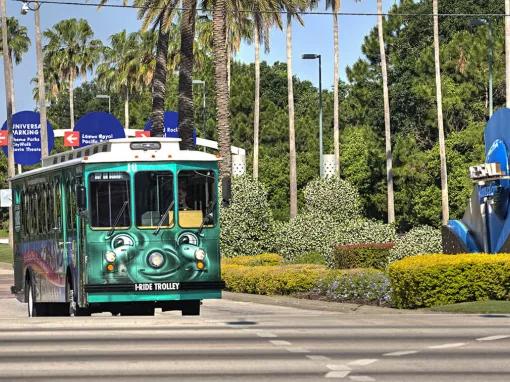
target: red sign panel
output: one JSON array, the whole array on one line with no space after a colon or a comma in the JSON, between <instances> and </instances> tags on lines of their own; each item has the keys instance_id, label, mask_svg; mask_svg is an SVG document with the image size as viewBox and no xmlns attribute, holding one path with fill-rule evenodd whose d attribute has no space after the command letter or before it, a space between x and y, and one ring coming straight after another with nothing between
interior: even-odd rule
<instances>
[{"instance_id":1,"label":"red sign panel","mask_svg":"<svg viewBox=\"0 0 510 382\"><path fill-rule=\"evenodd\" d=\"M80 133L77 131L71 131L67 132L64 132L64 146L69 147L76 147L80 145Z\"/></svg>"},{"instance_id":2,"label":"red sign panel","mask_svg":"<svg viewBox=\"0 0 510 382\"><path fill-rule=\"evenodd\" d=\"M147 138L151 136L149 131L148 131L139 130L135 132L135 137L140 138L145 137L143 138Z\"/></svg>"},{"instance_id":3,"label":"red sign panel","mask_svg":"<svg viewBox=\"0 0 510 382\"><path fill-rule=\"evenodd\" d=\"M8 131L6 130L1 130L0 133L0 146L7 146L8 144Z\"/></svg>"}]
</instances>

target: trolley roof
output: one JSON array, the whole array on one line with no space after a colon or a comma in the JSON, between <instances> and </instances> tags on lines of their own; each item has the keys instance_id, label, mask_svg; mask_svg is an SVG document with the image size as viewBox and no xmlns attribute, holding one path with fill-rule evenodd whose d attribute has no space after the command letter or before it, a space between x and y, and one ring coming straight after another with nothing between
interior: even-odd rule
<instances>
[{"instance_id":1,"label":"trolley roof","mask_svg":"<svg viewBox=\"0 0 510 382\"><path fill-rule=\"evenodd\" d=\"M23 173L12 178L13 180L34 174L45 172L49 170L65 167L82 163L103 163L136 162L155 162L164 161L168 162L183 161L213 162L221 160L219 157L202 151L180 150L179 143L181 140L177 138L129 138L113 139L107 142L98 143L81 148L49 156L42 161L42 167Z\"/></svg>"}]
</instances>

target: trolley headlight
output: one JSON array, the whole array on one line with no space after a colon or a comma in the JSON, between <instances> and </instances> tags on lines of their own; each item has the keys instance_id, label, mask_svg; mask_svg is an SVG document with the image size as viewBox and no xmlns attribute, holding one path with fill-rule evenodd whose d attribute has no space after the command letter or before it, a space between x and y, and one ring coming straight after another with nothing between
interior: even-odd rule
<instances>
[{"instance_id":1,"label":"trolley headlight","mask_svg":"<svg viewBox=\"0 0 510 382\"><path fill-rule=\"evenodd\" d=\"M149 264L154 268L159 268L163 265L165 260L163 254L162 254L159 252L154 252L149 255L148 260Z\"/></svg>"},{"instance_id":2,"label":"trolley headlight","mask_svg":"<svg viewBox=\"0 0 510 382\"><path fill-rule=\"evenodd\" d=\"M104 256L106 261L110 263L114 262L116 258L116 256L115 252L111 251L107 251Z\"/></svg>"},{"instance_id":3,"label":"trolley headlight","mask_svg":"<svg viewBox=\"0 0 510 382\"><path fill-rule=\"evenodd\" d=\"M203 261L205 258L206 254L204 250L200 248L198 248L195 252L195 257L197 261Z\"/></svg>"}]
</instances>

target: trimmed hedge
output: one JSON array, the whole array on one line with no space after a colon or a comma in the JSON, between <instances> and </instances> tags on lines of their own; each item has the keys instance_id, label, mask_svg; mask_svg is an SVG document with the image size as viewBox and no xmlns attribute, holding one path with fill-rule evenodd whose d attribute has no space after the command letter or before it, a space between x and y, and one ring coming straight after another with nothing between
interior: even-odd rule
<instances>
[{"instance_id":1,"label":"trimmed hedge","mask_svg":"<svg viewBox=\"0 0 510 382\"><path fill-rule=\"evenodd\" d=\"M273 254L265 254L257 256L246 256L224 259L222 263L222 276L226 284L227 289L234 292L268 295L282 295L297 294L308 297L340 302L368 303L381 305L388 303L390 294L389 281L383 272L371 269L335 270L328 269L324 265L312 264L287 264L281 263L281 256Z\"/></svg>"},{"instance_id":2,"label":"trimmed hedge","mask_svg":"<svg viewBox=\"0 0 510 382\"><path fill-rule=\"evenodd\" d=\"M342 269L363 268L368 268L385 269L388 263L388 259L390 252L394 245L393 243L370 243L368 244L360 244L336 245L333 249L329 263L332 268Z\"/></svg>"},{"instance_id":3,"label":"trimmed hedge","mask_svg":"<svg viewBox=\"0 0 510 382\"><path fill-rule=\"evenodd\" d=\"M393 292L392 299L395 306L399 308L418 308L472 301L492 299L499 300L508 299L510 295L510 254L472 254L452 255L434 254L408 257L393 263L389 266L389 275Z\"/></svg>"},{"instance_id":4,"label":"trimmed hedge","mask_svg":"<svg viewBox=\"0 0 510 382\"><path fill-rule=\"evenodd\" d=\"M424 254L442 253L442 239L441 230L439 229L428 226L419 226L412 229L404 235L396 239L394 248L390 251L389 260L390 263L404 258L405 257Z\"/></svg>"}]
</instances>

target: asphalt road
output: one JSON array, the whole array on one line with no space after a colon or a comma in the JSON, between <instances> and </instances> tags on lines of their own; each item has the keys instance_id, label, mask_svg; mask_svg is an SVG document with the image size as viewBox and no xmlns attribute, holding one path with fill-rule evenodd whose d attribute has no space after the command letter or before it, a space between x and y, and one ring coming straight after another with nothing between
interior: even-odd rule
<instances>
[{"instance_id":1,"label":"asphalt road","mask_svg":"<svg viewBox=\"0 0 510 382\"><path fill-rule=\"evenodd\" d=\"M89 317L61 318L26 318L25 306L13 300L8 293L11 275L0 270L0 380L12 381L27 380L61 381L65 380L112 381L318 381L338 380L343 381L510 381L510 316L452 315L418 313L404 314L378 309L345 309L322 303L303 305L306 309L289 306L289 299L272 299L273 305L227 299L204 302L201 317L183 317L176 312L160 313L153 317L112 317L106 314Z\"/></svg>"}]
</instances>

